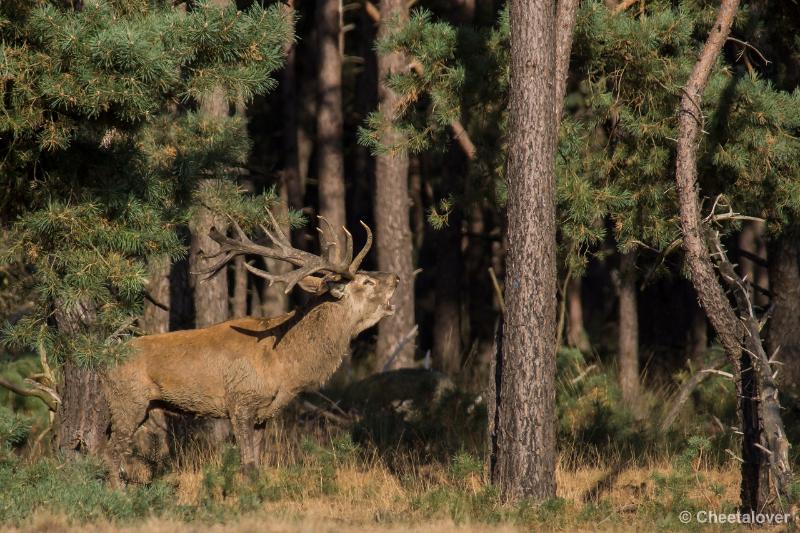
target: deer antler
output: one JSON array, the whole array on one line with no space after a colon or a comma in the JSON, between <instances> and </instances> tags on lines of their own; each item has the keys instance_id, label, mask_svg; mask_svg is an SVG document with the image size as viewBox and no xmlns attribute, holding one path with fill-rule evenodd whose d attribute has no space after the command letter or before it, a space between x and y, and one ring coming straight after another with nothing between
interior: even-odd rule
<instances>
[{"instance_id":1,"label":"deer antler","mask_svg":"<svg viewBox=\"0 0 800 533\"><path fill-rule=\"evenodd\" d=\"M367 233L367 243L353 260L353 239L349 231L343 227L346 240L344 250L340 254L340 244L336 242L336 236L332 225L322 216L318 217L320 221L319 231L321 254L316 255L293 247L271 212L267 209L271 230L259 223L260 228L271 241L270 245L259 245L250 240L236 221L230 218L238 238L229 237L215 228L210 231L209 236L220 245L220 250L214 254L204 256L208 259L221 258L211 266L194 274L208 274L207 279L213 276L237 255L251 254L287 262L299 268L283 274L273 274L246 263L244 264L248 271L267 280L271 284L277 282L286 283L285 293L289 293L295 286L308 277L314 277L316 282L305 285L320 287L320 279L313 274L324 273L322 280L352 279L370 248L372 243L372 233L368 226L361 222Z\"/></svg>"}]
</instances>

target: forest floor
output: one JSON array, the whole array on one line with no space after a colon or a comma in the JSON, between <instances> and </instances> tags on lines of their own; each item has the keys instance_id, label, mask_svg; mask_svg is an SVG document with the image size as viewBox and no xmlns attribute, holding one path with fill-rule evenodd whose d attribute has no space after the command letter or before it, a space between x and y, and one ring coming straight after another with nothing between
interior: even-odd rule
<instances>
[{"instance_id":1,"label":"forest floor","mask_svg":"<svg viewBox=\"0 0 800 533\"><path fill-rule=\"evenodd\" d=\"M469 454L457 454L448 462L421 462L411 454L397 454L392 465L376 453L368 453L347 438L336 438L325 447L306 441L295 456L273 454L268 465L251 477L240 474L236 449L230 446L219 452L200 451L183 455L176 471L167 472L150 485L129 486L126 493L111 492L101 478L96 485L85 484L85 470L81 478L59 478L61 482L43 481L41 475L32 477L51 491L71 491L73 495L50 494L50 502L28 503L23 496L19 504L30 509L10 523L3 519L9 531L120 531L185 532L194 531L285 532L416 531L423 532L551 530L573 531L682 530L732 530L729 524L708 525L696 522L697 511L735 512L739 496L739 471L736 462L712 466L701 456L677 456L668 461L662 459L637 466L600 466L587 464L557 469L558 497L541 505L502 505L495 490L482 481L483 465ZM680 511L690 511L692 518L686 525L680 519ZM18 481L29 485L31 477L24 473Z\"/></svg>"}]
</instances>

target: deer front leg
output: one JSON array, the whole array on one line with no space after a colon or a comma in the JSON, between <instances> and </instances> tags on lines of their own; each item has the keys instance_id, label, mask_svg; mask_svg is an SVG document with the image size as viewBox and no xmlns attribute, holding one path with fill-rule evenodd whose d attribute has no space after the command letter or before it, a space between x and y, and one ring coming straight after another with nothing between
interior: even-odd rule
<instances>
[{"instance_id":1,"label":"deer front leg","mask_svg":"<svg viewBox=\"0 0 800 533\"><path fill-rule=\"evenodd\" d=\"M246 471L254 470L258 468L257 459L254 453L254 439L255 419L254 412L250 409L234 409L230 411L231 424L237 444L240 449L242 468Z\"/></svg>"},{"instance_id":2,"label":"deer front leg","mask_svg":"<svg viewBox=\"0 0 800 533\"><path fill-rule=\"evenodd\" d=\"M114 488L119 487L122 483L122 476L126 458L132 453L133 436L135 432L147 416L148 403L144 402L130 401L126 402L120 401L110 401L111 417L111 433L107 461L109 465L109 481Z\"/></svg>"}]
</instances>

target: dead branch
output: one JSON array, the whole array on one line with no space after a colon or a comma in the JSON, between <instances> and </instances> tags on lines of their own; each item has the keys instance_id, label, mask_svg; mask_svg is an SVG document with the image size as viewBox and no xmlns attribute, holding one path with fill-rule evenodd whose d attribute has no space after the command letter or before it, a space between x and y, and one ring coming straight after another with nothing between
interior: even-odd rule
<instances>
[{"instance_id":1,"label":"dead branch","mask_svg":"<svg viewBox=\"0 0 800 533\"><path fill-rule=\"evenodd\" d=\"M0 386L1 386L21 396L35 397L45 403L49 410L55 412L61 402L60 396L52 389L31 380L25 380L33 388L27 388L4 378L0 376Z\"/></svg>"},{"instance_id":2,"label":"dead branch","mask_svg":"<svg viewBox=\"0 0 800 533\"><path fill-rule=\"evenodd\" d=\"M696 388L712 374L712 371L716 371L724 365L725 360L721 359L708 368L697 372L690 377L682 386L675 395L670 408L663 420L660 428L661 432L666 432L671 426L679 414L682 407L688 400Z\"/></svg>"}]
</instances>

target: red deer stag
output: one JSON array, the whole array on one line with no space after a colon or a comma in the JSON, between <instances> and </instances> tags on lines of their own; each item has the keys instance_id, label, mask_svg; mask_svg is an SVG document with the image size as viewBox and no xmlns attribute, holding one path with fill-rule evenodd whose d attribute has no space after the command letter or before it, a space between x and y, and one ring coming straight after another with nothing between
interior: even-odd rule
<instances>
[{"instance_id":1,"label":"red deer stag","mask_svg":"<svg viewBox=\"0 0 800 533\"><path fill-rule=\"evenodd\" d=\"M254 441L254 427L272 417L302 390L322 385L339 367L353 338L395 311L390 301L399 280L395 273L358 271L372 243L372 234L366 223L367 243L354 259L352 235L345 228L346 242L344 247L335 241L333 227L320 217L320 256L294 248L270 213L272 230L260 226L272 242L265 246L252 242L235 222L236 240L212 229L211 237L221 245L218 262L209 269L199 273L212 276L237 255L248 254L286 261L296 269L277 276L247 264L248 271L271 282L285 283L287 293L297 285L317 296L305 307L271 319L247 318L235 319L205 328L139 337L131 341L132 352L129 358L109 370L105 381L111 416L111 435L109 449L112 483L119 483L125 458L131 451L133 433L146 419L149 408L155 405L165 405L181 411L209 417L229 417L245 468L257 467L259 460Z\"/></svg>"}]
</instances>

